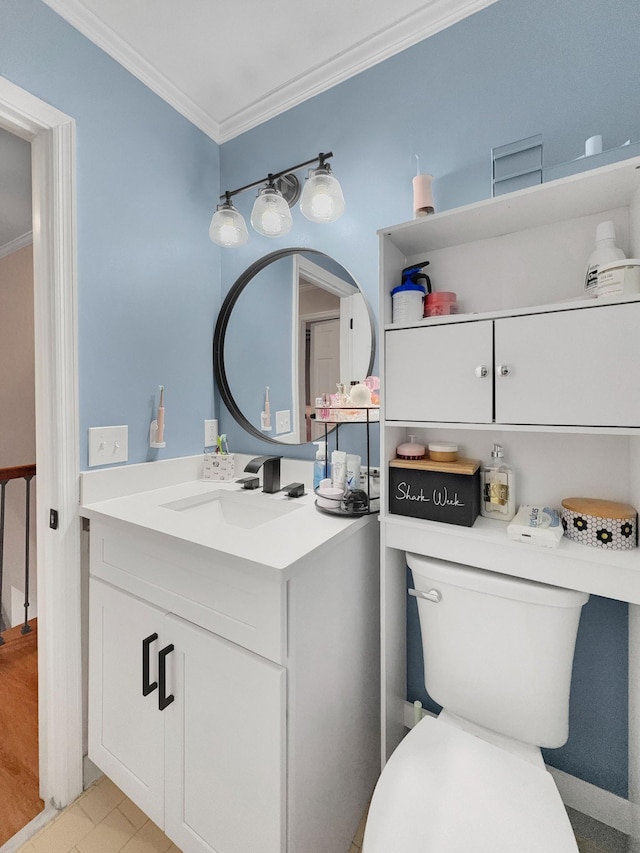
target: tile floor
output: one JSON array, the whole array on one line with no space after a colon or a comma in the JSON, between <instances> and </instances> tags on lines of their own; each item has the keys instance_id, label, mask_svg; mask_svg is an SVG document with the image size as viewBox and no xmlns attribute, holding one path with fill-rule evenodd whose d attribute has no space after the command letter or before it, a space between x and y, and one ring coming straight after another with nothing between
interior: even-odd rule
<instances>
[{"instance_id":1,"label":"tile floor","mask_svg":"<svg viewBox=\"0 0 640 853\"><path fill-rule=\"evenodd\" d=\"M15 853L182 853L108 778L103 777L21 847ZM569 814L576 833L580 853L623 853L626 849L626 836L569 809ZM355 835L348 853L361 853L366 813Z\"/></svg>"},{"instance_id":2,"label":"tile floor","mask_svg":"<svg viewBox=\"0 0 640 853\"><path fill-rule=\"evenodd\" d=\"M83 793L77 800L64 810L20 848L16 853L182 853L179 849L107 778L103 777ZM360 853L364 831L365 818L364 816L348 853Z\"/></svg>"}]
</instances>

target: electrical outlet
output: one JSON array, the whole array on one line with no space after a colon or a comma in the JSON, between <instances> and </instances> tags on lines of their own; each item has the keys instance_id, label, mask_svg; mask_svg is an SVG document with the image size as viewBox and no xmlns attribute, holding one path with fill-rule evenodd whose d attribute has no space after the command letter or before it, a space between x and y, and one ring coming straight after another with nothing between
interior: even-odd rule
<instances>
[{"instance_id":1,"label":"electrical outlet","mask_svg":"<svg viewBox=\"0 0 640 853\"><path fill-rule=\"evenodd\" d=\"M88 440L89 456L88 463L89 467L127 462L128 458L128 425L123 425L93 428L88 428Z\"/></svg>"},{"instance_id":2,"label":"electrical outlet","mask_svg":"<svg viewBox=\"0 0 640 853\"><path fill-rule=\"evenodd\" d=\"M218 433L218 423L217 419L205 419L204 424L204 447L213 447L216 445Z\"/></svg>"},{"instance_id":3,"label":"electrical outlet","mask_svg":"<svg viewBox=\"0 0 640 853\"><path fill-rule=\"evenodd\" d=\"M276 411L276 434L288 433L291 431L290 416L290 410Z\"/></svg>"}]
</instances>

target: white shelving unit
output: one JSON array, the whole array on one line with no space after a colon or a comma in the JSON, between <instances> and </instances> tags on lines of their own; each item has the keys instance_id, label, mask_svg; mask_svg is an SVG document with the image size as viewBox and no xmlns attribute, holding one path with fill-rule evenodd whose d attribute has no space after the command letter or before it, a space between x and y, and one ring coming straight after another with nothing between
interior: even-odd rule
<instances>
[{"instance_id":1,"label":"white shelving unit","mask_svg":"<svg viewBox=\"0 0 640 853\"><path fill-rule=\"evenodd\" d=\"M412 551L630 602L631 633L640 632L640 551L616 552L590 549L564 539L557 550L508 541L505 523L479 518L471 529L389 514L387 495L387 465L397 445L413 435L422 443L439 438L459 442L462 456L484 459L495 441L500 441L518 476L517 502L559 505L562 498L581 494L640 505L640 299L634 295L606 300L582 299L584 275L599 221L613 220L619 245L628 257L640 257L640 158L634 159L380 230L381 377L381 510L383 762L405 734L404 715L406 692L406 614L405 551ZM399 283L402 268L428 260L433 290L456 291L460 314L402 325L392 324L391 290ZM640 654L630 648L631 735L640 713ZM640 748L638 736L630 737L630 802L640 803ZM631 808L629 832L638 837L637 808Z\"/></svg>"}]
</instances>

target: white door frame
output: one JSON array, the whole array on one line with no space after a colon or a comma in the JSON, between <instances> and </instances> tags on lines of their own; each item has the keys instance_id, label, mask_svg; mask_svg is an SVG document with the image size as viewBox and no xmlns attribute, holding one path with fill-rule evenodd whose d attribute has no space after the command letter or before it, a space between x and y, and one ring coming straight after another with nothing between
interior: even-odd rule
<instances>
[{"instance_id":1,"label":"white door frame","mask_svg":"<svg viewBox=\"0 0 640 853\"><path fill-rule=\"evenodd\" d=\"M0 76L0 126L31 143L33 222L37 499L36 509L37 541L40 794L45 803L61 809L82 792L82 698L80 528L78 509L79 459L78 424L75 185L75 124L74 120ZM50 529L50 508L58 511L59 529Z\"/></svg>"}]
</instances>

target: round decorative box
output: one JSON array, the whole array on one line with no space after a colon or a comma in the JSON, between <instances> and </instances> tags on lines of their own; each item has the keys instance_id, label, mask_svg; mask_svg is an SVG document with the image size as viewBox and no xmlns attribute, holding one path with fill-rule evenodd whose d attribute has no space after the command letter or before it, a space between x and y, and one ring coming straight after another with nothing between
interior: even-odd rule
<instances>
[{"instance_id":1,"label":"round decorative box","mask_svg":"<svg viewBox=\"0 0 640 853\"><path fill-rule=\"evenodd\" d=\"M569 498L562 501L561 518L565 535L572 540L588 546L613 550L630 550L637 546L637 512L632 506L621 503L588 498Z\"/></svg>"}]
</instances>

